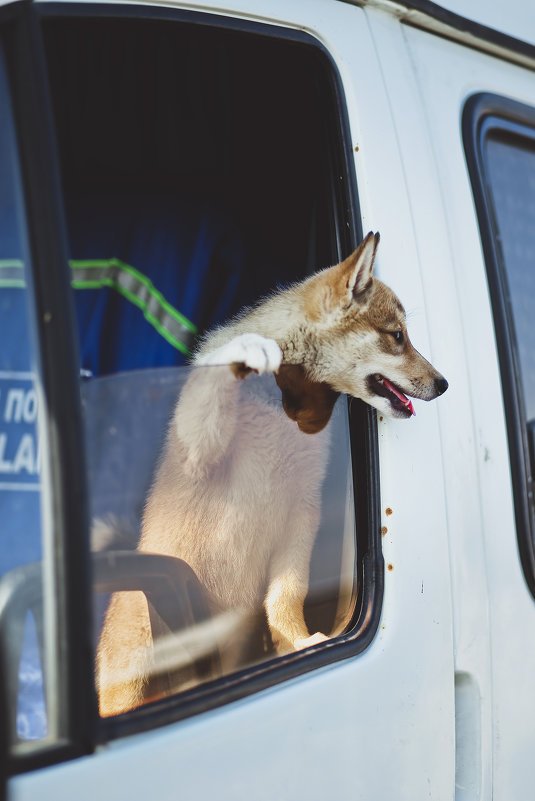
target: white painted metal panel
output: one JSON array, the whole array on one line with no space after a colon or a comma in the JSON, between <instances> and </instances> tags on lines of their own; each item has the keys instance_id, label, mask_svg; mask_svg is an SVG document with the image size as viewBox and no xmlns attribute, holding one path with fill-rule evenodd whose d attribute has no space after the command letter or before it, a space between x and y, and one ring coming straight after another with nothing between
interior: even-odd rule
<instances>
[{"instance_id":1,"label":"white painted metal panel","mask_svg":"<svg viewBox=\"0 0 535 801\"><path fill-rule=\"evenodd\" d=\"M449 536L451 544L456 660L456 670L470 673L480 684L484 743L492 741L492 753L484 754L485 776L492 765L492 792L486 777L484 798L509 801L531 797L535 773L533 761L529 756L535 746L535 694L532 681L535 674L535 604L527 589L518 555L502 397L485 272L471 190L464 159L460 122L465 99L474 92L491 91L535 106L535 86L531 72L407 27L404 32L410 50L415 78L421 91L427 129L433 146L436 175L448 229L451 257L448 269L455 275L462 326L470 404L459 404L443 435L445 440L455 423L463 430L467 416L471 418L469 435L476 457L467 462L465 453L456 454L453 440L445 452L445 462L452 465L477 501L481 523L469 516L463 526L456 507L469 508L466 493L448 493ZM483 670L487 639L490 647L490 666ZM488 610L478 594L485 589L485 572L488 597ZM442 327L444 339L449 340L451 329ZM441 408L441 415L448 407L447 402Z\"/></svg>"}]
</instances>

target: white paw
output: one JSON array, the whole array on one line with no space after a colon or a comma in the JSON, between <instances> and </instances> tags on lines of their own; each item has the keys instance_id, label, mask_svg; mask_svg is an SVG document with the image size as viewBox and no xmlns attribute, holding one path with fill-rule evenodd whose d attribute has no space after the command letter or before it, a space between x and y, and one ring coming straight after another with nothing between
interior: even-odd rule
<instances>
[{"instance_id":1,"label":"white paw","mask_svg":"<svg viewBox=\"0 0 535 801\"><path fill-rule=\"evenodd\" d=\"M319 644L328 640L330 638L320 632L316 632L316 633L308 637L304 638L297 638L294 642L294 646L295 650L301 650L311 646Z\"/></svg>"},{"instance_id":2,"label":"white paw","mask_svg":"<svg viewBox=\"0 0 535 801\"><path fill-rule=\"evenodd\" d=\"M251 333L238 336L216 350L204 354L198 358L197 365L222 365L241 364L260 374L264 372L276 372L280 366L282 359L282 354L278 345L274 340L263 337L257 334Z\"/></svg>"}]
</instances>

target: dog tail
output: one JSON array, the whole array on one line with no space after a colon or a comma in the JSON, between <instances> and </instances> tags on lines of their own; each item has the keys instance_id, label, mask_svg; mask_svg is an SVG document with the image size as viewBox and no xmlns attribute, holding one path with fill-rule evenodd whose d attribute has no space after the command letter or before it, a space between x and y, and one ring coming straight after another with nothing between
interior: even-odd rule
<instances>
[{"instance_id":1,"label":"dog tail","mask_svg":"<svg viewBox=\"0 0 535 801\"><path fill-rule=\"evenodd\" d=\"M137 545L139 534L134 524L128 519L109 514L102 518L94 518L91 529L91 552L100 552L112 550L135 550Z\"/></svg>"}]
</instances>

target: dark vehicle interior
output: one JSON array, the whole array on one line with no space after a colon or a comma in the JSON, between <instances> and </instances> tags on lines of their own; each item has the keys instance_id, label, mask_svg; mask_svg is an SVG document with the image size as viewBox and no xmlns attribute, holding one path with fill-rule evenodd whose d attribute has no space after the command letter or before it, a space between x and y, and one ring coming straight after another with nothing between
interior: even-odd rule
<instances>
[{"instance_id":1,"label":"dark vehicle interior","mask_svg":"<svg viewBox=\"0 0 535 801\"><path fill-rule=\"evenodd\" d=\"M45 17L43 24L64 191L71 256L75 260L119 258L151 278L152 282L202 333L258 299L274 287L298 280L316 269L336 263L349 247L347 232L349 212L332 72L322 50L299 42L234 30L168 20L71 17L67 19ZM117 354L96 357L88 342L94 333L83 292L76 295L84 367L96 373L181 362L181 353L156 354L140 344L138 360L117 346ZM122 336L117 298L99 322L109 343Z\"/></svg>"}]
</instances>

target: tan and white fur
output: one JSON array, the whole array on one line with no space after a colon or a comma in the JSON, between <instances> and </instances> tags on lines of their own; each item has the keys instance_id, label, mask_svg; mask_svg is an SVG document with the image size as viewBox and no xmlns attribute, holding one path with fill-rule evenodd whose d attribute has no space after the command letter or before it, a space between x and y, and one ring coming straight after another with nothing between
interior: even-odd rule
<instances>
[{"instance_id":1,"label":"tan and white fur","mask_svg":"<svg viewBox=\"0 0 535 801\"><path fill-rule=\"evenodd\" d=\"M146 504L138 550L182 558L194 569L205 589L215 612L235 609L254 613L264 607L273 643L280 653L307 648L328 639L324 632L308 632L302 608L308 588L310 560L320 514L320 494L328 453L328 431L325 427L339 392L361 398L386 415L408 418L413 412L406 395L431 401L447 389L447 381L414 348L408 338L404 308L391 290L372 275L379 235L370 233L353 254L340 264L317 273L297 285L278 292L206 337L195 358L193 370L177 402L159 469ZM97 652L100 712L104 717L126 711L147 700L147 677L152 665L152 643L146 603L139 592L113 596ZM274 373L282 394L283 411L247 390L247 373Z\"/></svg>"}]
</instances>

